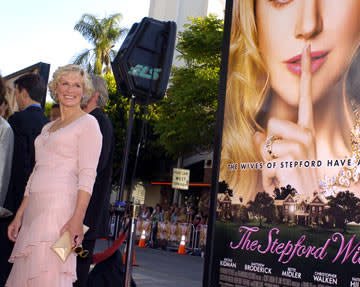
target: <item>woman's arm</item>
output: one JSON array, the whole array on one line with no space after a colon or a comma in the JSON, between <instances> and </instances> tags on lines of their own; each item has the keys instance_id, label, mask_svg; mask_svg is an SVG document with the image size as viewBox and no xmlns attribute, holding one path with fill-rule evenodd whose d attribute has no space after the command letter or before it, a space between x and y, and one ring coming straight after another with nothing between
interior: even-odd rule
<instances>
[{"instance_id":1,"label":"woman's arm","mask_svg":"<svg viewBox=\"0 0 360 287\"><path fill-rule=\"evenodd\" d=\"M72 245L76 246L80 245L82 241L84 236L83 233L83 222L89 202L91 197L90 193L83 190L79 190L78 192L76 205L72 216L68 222L63 226L60 232L62 235L65 231L69 231L70 235L71 236L69 237L73 239Z\"/></svg>"},{"instance_id":2,"label":"woman's arm","mask_svg":"<svg viewBox=\"0 0 360 287\"><path fill-rule=\"evenodd\" d=\"M71 240L73 246L79 246L82 242L84 236L83 233L83 222L91 196L96 176L96 170L102 146L102 136L97 122L95 118L89 115L89 118L81 128L82 132L79 136L77 146L78 144L78 188L76 205L71 217L65 225L59 230L62 235L65 231L69 231Z\"/></svg>"},{"instance_id":3,"label":"woman's arm","mask_svg":"<svg viewBox=\"0 0 360 287\"><path fill-rule=\"evenodd\" d=\"M8 227L8 239L14 242L16 241L20 228L22 224L23 217L24 211L27 205L28 197L29 196L24 196L20 206L14 218Z\"/></svg>"}]
</instances>

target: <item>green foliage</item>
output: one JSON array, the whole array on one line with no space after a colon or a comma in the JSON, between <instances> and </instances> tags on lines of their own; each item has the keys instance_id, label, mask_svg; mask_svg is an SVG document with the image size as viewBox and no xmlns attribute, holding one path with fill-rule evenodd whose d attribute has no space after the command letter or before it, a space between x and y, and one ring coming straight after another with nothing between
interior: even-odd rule
<instances>
[{"instance_id":1,"label":"green foliage","mask_svg":"<svg viewBox=\"0 0 360 287\"><path fill-rule=\"evenodd\" d=\"M217 105L222 36L223 30L223 21L212 15L208 17L192 18L192 23L185 26L187 29L179 34L179 41L177 45L177 49L180 53L180 58L184 61L184 65L180 67L173 67L171 75L170 86L164 99L159 104L159 119L155 124L155 132L159 137L159 144L164 147L168 155L174 158L193 152L203 150L207 150L212 148L215 131L215 126Z\"/></svg>"},{"instance_id":2,"label":"green foliage","mask_svg":"<svg viewBox=\"0 0 360 287\"><path fill-rule=\"evenodd\" d=\"M53 104L53 102L46 102L45 105L44 112L45 116L49 118L50 116L50 111Z\"/></svg>"},{"instance_id":3,"label":"green foliage","mask_svg":"<svg viewBox=\"0 0 360 287\"><path fill-rule=\"evenodd\" d=\"M114 165L114 177L118 178L122 166L123 154L125 143L126 133L130 108L130 99L125 97L117 90L115 80L113 74L108 74L103 77L106 79L109 96L109 100L105 108L105 111L109 117L113 125L116 142L115 146ZM152 127L158 118L158 109L156 105L150 105L146 118L145 135L145 139L142 143L139 157L139 161L136 176L145 179L150 178L156 170L152 169L155 165L156 161L164 157L164 152L156 143ZM131 175L131 171L133 170L136 152L141 133L144 114L146 113L146 107L135 104L134 120L132 132L132 138L129 157L128 174L127 172L129 178Z\"/></svg>"},{"instance_id":4,"label":"green foliage","mask_svg":"<svg viewBox=\"0 0 360 287\"><path fill-rule=\"evenodd\" d=\"M259 225L262 226L262 222L265 218L267 223L272 222L275 216L275 210L274 201L273 199L268 193L264 192L258 192L256 196L254 201L251 201L248 203L249 207L249 211L250 211L257 217L259 221Z\"/></svg>"},{"instance_id":5,"label":"green foliage","mask_svg":"<svg viewBox=\"0 0 360 287\"><path fill-rule=\"evenodd\" d=\"M223 28L224 23L222 19L218 19L215 15L210 15L207 17L202 17L196 18L190 17L191 24L184 24L185 31L179 33L178 43L176 48L181 53L180 58L186 61L187 65L193 65L202 66L204 65L214 67L220 67L222 42Z\"/></svg>"},{"instance_id":6,"label":"green foliage","mask_svg":"<svg viewBox=\"0 0 360 287\"><path fill-rule=\"evenodd\" d=\"M80 32L83 37L90 42L93 47L92 49L86 49L77 55L74 60L74 64L82 65L90 72L99 75L103 73L111 73L111 61L117 53L112 48L114 47L117 41L127 33L127 29L121 28L120 23L122 16L120 13L115 14L99 19L93 15L84 13L74 27L76 31Z\"/></svg>"},{"instance_id":7,"label":"green foliage","mask_svg":"<svg viewBox=\"0 0 360 287\"><path fill-rule=\"evenodd\" d=\"M293 197L297 193L296 189L291 186L292 185L287 185L286 187L282 187L279 189L280 188L275 188L273 192L276 200L284 200L290 193Z\"/></svg>"},{"instance_id":8,"label":"green foliage","mask_svg":"<svg viewBox=\"0 0 360 287\"><path fill-rule=\"evenodd\" d=\"M129 100L117 92L115 80L113 74L109 74L104 77L107 83L108 92L109 96L109 100L104 110L109 117L113 125L115 137L115 144L114 165L115 177L120 171L120 165L122 162L122 155L126 132L126 128L128 119L128 112L130 107Z\"/></svg>"},{"instance_id":9,"label":"green foliage","mask_svg":"<svg viewBox=\"0 0 360 287\"><path fill-rule=\"evenodd\" d=\"M326 214L335 218L335 223L337 228L343 228L346 232L346 223L353 221L360 222L360 199L354 195L354 193L347 191L341 191L336 193L336 197L330 195L328 203L329 207L325 212Z\"/></svg>"}]
</instances>

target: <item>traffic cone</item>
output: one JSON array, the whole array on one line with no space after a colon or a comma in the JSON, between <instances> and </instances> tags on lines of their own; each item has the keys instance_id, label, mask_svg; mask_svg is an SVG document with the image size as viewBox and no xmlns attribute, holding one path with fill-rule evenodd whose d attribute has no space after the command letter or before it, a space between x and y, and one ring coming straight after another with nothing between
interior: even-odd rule
<instances>
[{"instance_id":1,"label":"traffic cone","mask_svg":"<svg viewBox=\"0 0 360 287\"><path fill-rule=\"evenodd\" d=\"M139 243L138 242L138 247L145 248L146 246L145 237L146 239L145 232L145 228L142 232Z\"/></svg>"},{"instance_id":2,"label":"traffic cone","mask_svg":"<svg viewBox=\"0 0 360 287\"><path fill-rule=\"evenodd\" d=\"M178 250L178 254L186 254L185 238L185 235L183 235L181 236L181 240Z\"/></svg>"},{"instance_id":3,"label":"traffic cone","mask_svg":"<svg viewBox=\"0 0 360 287\"><path fill-rule=\"evenodd\" d=\"M132 266L139 266L139 265L135 263L135 248L133 251L133 261ZM125 250L124 252L123 257L123 264L127 263L126 262L126 258L127 254Z\"/></svg>"}]
</instances>

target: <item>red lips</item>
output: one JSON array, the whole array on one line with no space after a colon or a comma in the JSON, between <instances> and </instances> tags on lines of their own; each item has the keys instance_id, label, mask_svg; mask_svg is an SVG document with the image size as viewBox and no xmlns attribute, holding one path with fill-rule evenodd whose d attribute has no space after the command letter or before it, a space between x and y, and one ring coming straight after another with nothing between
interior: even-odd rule
<instances>
[{"instance_id":1,"label":"red lips","mask_svg":"<svg viewBox=\"0 0 360 287\"><path fill-rule=\"evenodd\" d=\"M311 64L311 72L314 73L318 70L325 61L328 54L328 52L320 51L313 51L315 52L311 52L311 59L312 57ZM297 75L301 75L301 59L302 55L300 54L285 61L284 62L289 70L293 73Z\"/></svg>"}]
</instances>

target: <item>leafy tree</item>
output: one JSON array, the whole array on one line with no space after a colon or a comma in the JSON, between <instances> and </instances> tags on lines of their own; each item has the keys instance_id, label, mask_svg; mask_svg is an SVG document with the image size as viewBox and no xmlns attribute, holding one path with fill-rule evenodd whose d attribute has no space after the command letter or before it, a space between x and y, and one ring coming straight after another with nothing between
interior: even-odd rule
<instances>
[{"instance_id":1,"label":"leafy tree","mask_svg":"<svg viewBox=\"0 0 360 287\"><path fill-rule=\"evenodd\" d=\"M93 47L92 49L86 49L76 56L73 63L86 67L88 71L98 75L104 73L106 74L111 72L111 60L115 57L116 53L113 49L115 43L127 33L127 29L119 27L122 17L121 13L117 13L101 19L96 18L96 16L84 13L77 23L75 24L74 29L80 32L83 37L90 42Z\"/></svg>"},{"instance_id":2,"label":"leafy tree","mask_svg":"<svg viewBox=\"0 0 360 287\"><path fill-rule=\"evenodd\" d=\"M254 215L254 216L258 218L259 222L259 226L262 226L262 222L265 218L267 222L271 222L273 219L275 215L275 210L274 201L273 199L268 193L264 192L258 192L256 196L254 201L251 201L248 203L249 207L249 211L251 211Z\"/></svg>"},{"instance_id":3,"label":"leafy tree","mask_svg":"<svg viewBox=\"0 0 360 287\"><path fill-rule=\"evenodd\" d=\"M296 189L291 186L292 185L287 185L286 187L276 188L274 190L275 199L278 200L284 200L290 193L293 197L297 192Z\"/></svg>"},{"instance_id":4,"label":"leafy tree","mask_svg":"<svg viewBox=\"0 0 360 287\"><path fill-rule=\"evenodd\" d=\"M191 24L185 25L185 30L179 33L178 43L176 47L184 64L180 67L173 67L171 75L170 86L163 101L159 103L159 120L155 122L155 132L159 137L159 144L164 147L168 155L174 158L193 152L212 149L214 137L215 123L215 116L217 108L218 90L223 28L223 20L219 19L212 15L208 17L192 18Z\"/></svg>"},{"instance_id":5,"label":"leafy tree","mask_svg":"<svg viewBox=\"0 0 360 287\"><path fill-rule=\"evenodd\" d=\"M44 112L45 116L49 118L50 116L50 111L53 104L52 102L47 102L45 103Z\"/></svg>"},{"instance_id":6,"label":"leafy tree","mask_svg":"<svg viewBox=\"0 0 360 287\"><path fill-rule=\"evenodd\" d=\"M122 166L123 154L127 127L130 108L130 99L126 98L117 90L115 80L113 74L108 74L104 76L107 83L109 98L105 111L113 124L116 142L114 160L114 181L118 180ZM146 122L144 138L142 142L136 174L136 176L145 180L150 179L158 172L161 172L166 166L166 159L164 150L156 143L156 137L153 132L154 121L158 119L157 105L150 105L146 118ZM140 137L144 114L146 113L146 107L135 104L133 129L132 130L132 139L130 148L127 178L128 184L131 177L134 166L137 148Z\"/></svg>"},{"instance_id":7,"label":"leafy tree","mask_svg":"<svg viewBox=\"0 0 360 287\"><path fill-rule=\"evenodd\" d=\"M230 189L227 183L225 182L227 181L221 181L220 183L219 181L219 185L218 192L221 193L226 193L226 191L229 195L230 196L232 197L233 196L233 192L232 189Z\"/></svg>"},{"instance_id":8,"label":"leafy tree","mask_svg":"<svg viewBox=\"0 0 360 287\"><path fill-rule=\"evenodd\" d=\"M326 210L326 214L335 217L335 223L336 227L341 228L346 232L346 223L356 220L357 221L360 214L360 199L354 195L354 193L347 191L342 191L337 193L335 197L330 195L329 199L328 204L331 207Z\"/></svg>"},{"instance_id":9,"label":"leafy tree","mask_svg":"<svg viewBox=\"0 0 360 287\"><path fill-rule=\"evenodd\" d=\"M248 210L244 205L239 205L241 206L236 206L234 209L234 220L237 222L245 223L249 221Z\"/></svg>"}]
</instances>

